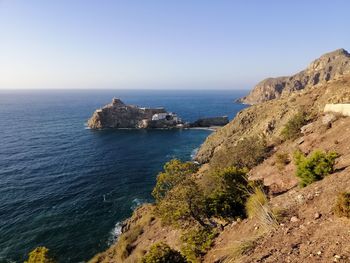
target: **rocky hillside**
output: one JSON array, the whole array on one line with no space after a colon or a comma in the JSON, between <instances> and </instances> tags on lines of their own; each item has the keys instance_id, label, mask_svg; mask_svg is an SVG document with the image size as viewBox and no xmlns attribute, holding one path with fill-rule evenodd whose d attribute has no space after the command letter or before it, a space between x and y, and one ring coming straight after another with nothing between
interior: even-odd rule
<instances>
[{"instance_id":1,"label":"rocky hillside","mask_svg":"<svg viewBox=\"0 0 350 263\"><path fill-rule=\"evenodd\" d=\"M281 133L284 126L292 116L301 111L305 111L311 117L322 111L327 103L350 103L350 78L349 74L335 80L331 80L324 84L313 87L309 87L285 97L252 106L238 113L234 120L208 137L197 153L196 160L202 163L210 163L208 164L220 163L227 154L234 151L237 144L242 138L256 135L262 137L267 137L270 141L277 140Z\"/></svg>"},{"instance_id":2,"label":"rocky hillside","mask_svg":"<svg viewBox=\"0 0 350 263\"><path fill-rule=\"evenodd\" d=\"M140 206L125 224L119 240L106 251L95 256L89 263L126 262L168 262L166 261L145 261L145 255L161 256L170 251L179 251L186 257L186 261L175 262L261 262L350 262L350 240L347 231L350 225L350 117L324 112L325 105L331 103L350 103L350 74L344 73L314 86L307 86L286 96L254 105L241 111L232 121L209 136L199 151L196 158L200 163L199 169L189 175L179 166L173 166L177 169L162 172L160 180L164 180L166 187L177 182L157 203ZM242 189L234 186L243 183L237 179L240 172L249 170L224 170L233 166L250 168L247 175L251 184L254 180L260 188L249 188L247 197L234 195ZM223 212L231 204L238 204L243 197L246 207L245 212L231 216ZM164 242L169 248L155 254L154 244ZM314 176L307 184L300 175L301 168L309 176ZM195 219L204 213L206 217L196 223ZM179 183L178 178L185 175L187 179ZM233 184L225 188L230 180L233 176ZM173 216L179 220L169 224ZM213 208L210 214L205 210ZM219 171L232 171L225 174ZM300 165L297 160L305 162ZM219 196L212 195L215 191Z\"/></svg>"},{"instance_id":3,"label":"rocky hillside","mask_svg":"<svg viewBox=\"0 0 350 263\"><path fill-rule=\"evenodd\" d=\"M350 72L350 55L345 49L339 49L323 55L314 61L304 70L296 74L291 76L272 78L268 78L257 84L249 94L249 95L239 100L241 103L254 104L278 98L289 94L295 91L305 89L303 88L311 87L322 84L339 77Z\"/></svg>"}]
</instances>

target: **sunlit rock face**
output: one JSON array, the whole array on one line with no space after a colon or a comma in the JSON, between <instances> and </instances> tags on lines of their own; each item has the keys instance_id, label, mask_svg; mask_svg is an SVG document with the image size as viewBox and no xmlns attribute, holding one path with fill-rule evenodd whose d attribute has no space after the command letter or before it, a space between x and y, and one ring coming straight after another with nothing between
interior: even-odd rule
<instances>
[{"instance_id":1,"label":"sunlit rock face","mask_svg":"<svg viewBox=\"0 0 350 263\"><path fill-rule=\"evenodd\" d=\"M339 49L323 55L314 61L304 70L294 75L274 78L268 78L257 84L251 92L247 96L237 100L242 103L255 104L289 95L291 93L295 91L325 83L329 81L334 80L345 74L350 73L350 55L345 49Z\"/></svg>"}]
</instances>

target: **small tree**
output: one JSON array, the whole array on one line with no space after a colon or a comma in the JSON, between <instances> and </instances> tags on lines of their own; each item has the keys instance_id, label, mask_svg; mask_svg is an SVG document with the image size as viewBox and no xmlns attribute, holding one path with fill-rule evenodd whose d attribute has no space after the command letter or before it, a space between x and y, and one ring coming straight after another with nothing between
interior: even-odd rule
<instances>
[{"instance_id":1,"label":"small tree","mask_svg":"<svg viewBox=\"0 0 350 263\"><path fill-rule=\"evenodd\" d=\"M29 253L29 255L28 260L23 263L52 263L56 262L49 256L49 249L48 249L45 247L37 247Z\"/></svg>"},{"instance_id":2,"label":"small tree","mask_svg":"<svg viewBox=\"0 0 350 263\"><path fill-rule=\"evenodd\" d=\"M335 152L326 153L318 150L311 153L309 157L305 157L304 154L298 151L294 154L294 160L297 167L296 176L301 179L300 184L301 187L304 187L314 182L322 179L329 174L333 172L335 160L339 155Z\"/></svg>"},{"instance_id":3,"label":"small tree","mask_svg":"<svg viewBox=\"0 0 350 263\"><path fill-rule=\"evenodd\" d=\"M248 185L248 181L246 177L247 170L234 167L230 167L219 171L213 174L213 180L216 186L212 192L208 196L206 202L209 215L224 217L233 217L240 216L244 215L245 207L245 201L249 194L247 189Z\"/></svg>"},{"instance_id":4,"label":"small tree","mask_svg":"<svg viewBox=\"0 0 350 263\"><path fill-rule=\"evenodd\" d=\"M160 201L165 197L168 192L185 179L189 177L191 174L195 173L198 169L197 165L191 162L182 162L176 159L174 159L164 164L164 171L158 174L157 179L156 185L151 193L158 203Z\"/></svg>"},{"instance_id":5,"label":"small tree","mask_svg":"<svg viewBox=\"0 0 350 263\"><path fill-rule=\"evenodd\" d=\"M161 218L163 223L180 227L184 221L193 221L203 226L206 226L205 220L207 216L205 208L205 198L202 191L195 182L191 179L187 179L180 183L167 193L164 199L161 200L157 205L157 209L156 211Z\"/></svg>"},{"instance_id":6,"label":"small tree","mask_svg":"<svg viewBox=\"0 0 350 263\"><path fill-rule=\"evenodd\" d=\"M187 263L187 261L185 257L179 252L175 250L170 248L167 244L160 242L162 243L157 243L151 246L151 247L148 253L143 257L141 262L144 263Z\"/></svg>"}]
</instances>

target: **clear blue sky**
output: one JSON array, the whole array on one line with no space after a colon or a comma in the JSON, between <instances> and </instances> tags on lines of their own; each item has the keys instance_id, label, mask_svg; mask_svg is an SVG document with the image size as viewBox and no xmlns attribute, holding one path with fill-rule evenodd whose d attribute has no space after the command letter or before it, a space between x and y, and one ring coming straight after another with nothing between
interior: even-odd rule
<instances>
[{"instance_id":1,"label":"clear blue sky","mask_svg":"<svg viewBox=\"0 0 350 263\"><path fill-rule=\"evenodd\" d=\"M339 48L350 49L350 1L324 0L263 1L205 0L129 0L120 1L96 0L61 0L57 1L37 0L0 0L0 89L17 88L219 88L245 89L250 87L265 77L291 74L304 68L315 58L324 53Z\"/></svg>"}]
</instances>

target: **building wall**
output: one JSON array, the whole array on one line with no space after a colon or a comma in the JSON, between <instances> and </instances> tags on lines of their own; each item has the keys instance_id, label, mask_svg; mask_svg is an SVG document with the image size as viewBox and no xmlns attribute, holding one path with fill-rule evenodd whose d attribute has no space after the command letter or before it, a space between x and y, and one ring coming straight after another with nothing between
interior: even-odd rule
<instances>
[{"instance_id":1,"label":"building wall","mask_svg":"<svg viewBox=\"0 0 350 263\"><path fill-rule=\"evenodd\" d=\"M324 112L332 112L339 113L345 116L350 116L350 104L326 104L325 109L324 107Z\"/></svg>"}]
</instances>

